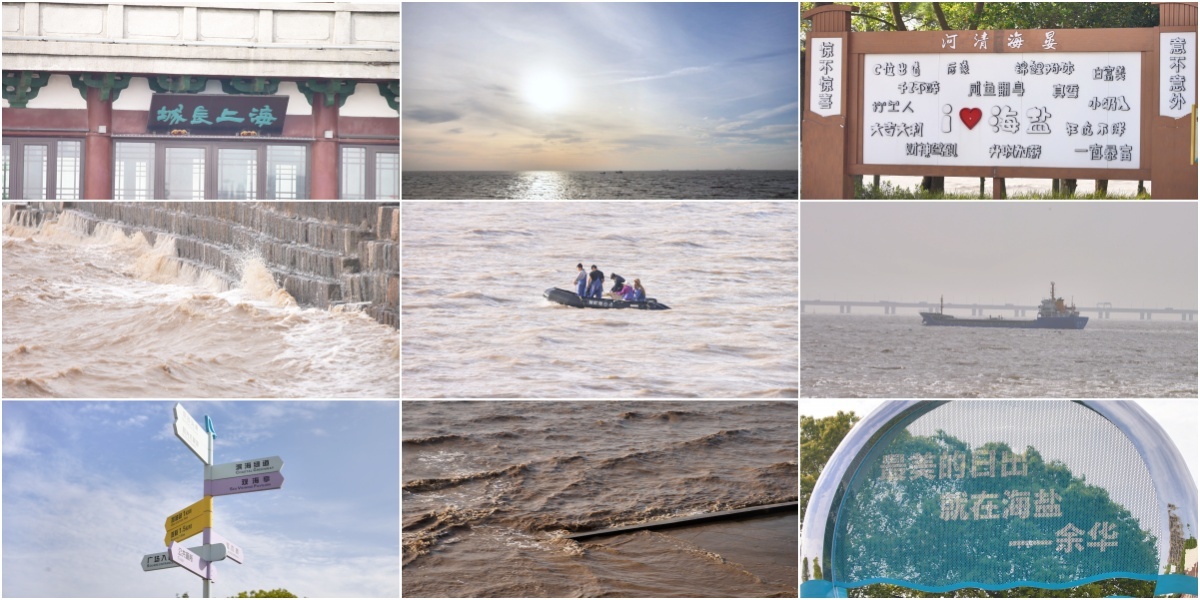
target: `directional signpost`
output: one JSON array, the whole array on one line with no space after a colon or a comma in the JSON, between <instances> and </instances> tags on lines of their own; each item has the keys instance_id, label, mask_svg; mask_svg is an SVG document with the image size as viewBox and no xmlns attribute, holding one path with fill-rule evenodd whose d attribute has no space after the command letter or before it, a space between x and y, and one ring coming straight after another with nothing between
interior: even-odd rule
<instances>
[{"instance_id":1,"label":"directional signpost","mask_svg":"<svg viewBox=\"0 0 1200 600\"><path fill-rule=\"evenodd\" d=\"M216 434L211 418L206 415L203 428L179 403L174 406L174 433L204 464L204 497L191 505L167 517L164 523L167 551L145 555L142 560L143 571L150 571L182 567L202 578L204 598L210 597L210 583L215 580L215 562L228 558L241 565L244 556L241 548L213 531L213 496L279 489L283 485L282 459L278 456L214 465L213 457ZM179 543L198 534L202 534L202 545L186 548Z\"/></svg>"},{"instance_id":2,"label":"directional signpost","mask_svg":"<svg viewBox=\"0 0 1200 600\"><path fill-rule=\"evenodd\" d=\"M176 542L171 542L168 552L170 560L182 567L203 578L207 582L213 581L215 577L215 568L210 561L204 560L197 554L180 545Z\"/></svg>"},{"instance_id":3,"label":"directional signpost","mask_svg":"<svg viewBox=\"0 0 1200 600\"><path fill-rule=\"evenodd\" d=\"M180 404L176 404L174 411L175 416L174 429L175 435L205 464L211 464L212 444L212 439L205 431Z\"/></svg>"},{"instance_id":4,"label":"directional signpost","mask_svg":"<svg viewBox=\"0 0 1200 600\"><path fill-rule=\"evenodd\" d=\"M143 571L157 570L181 566L171 560L169 551L144 555L142 562ZM188 549L203 559L212 562L223 560L227 555L227 546L222 543L215 543L208 546L198 546ZM241 564L239 547L237 558L228 556Z\"/></svg>"},{"instance_id":5,"label":"directional signpost","mask_svg":"<svg viewBox=\"0 0 1200 600\"><path fill-rule=\"evenodd\" d=\"M281 487L284 481L283 473L272 473L264 475L258 475L205 481L205 494L211 496L217 496L277 489Z\"/></svg>"}]
</instances>

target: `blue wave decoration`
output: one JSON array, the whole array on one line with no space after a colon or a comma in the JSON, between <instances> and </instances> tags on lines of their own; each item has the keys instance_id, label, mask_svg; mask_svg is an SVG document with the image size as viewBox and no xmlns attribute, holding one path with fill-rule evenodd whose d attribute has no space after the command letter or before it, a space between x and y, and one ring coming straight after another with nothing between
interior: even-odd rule
<instances>
[{"instance_id":1,"label":"blue wave decoration","mask_svg":"<svg viewBox=\"0 0 1200 600\"><path fill-rule=\"evenodd\" d=\"M851 583L839 582L835 583L824 580L812 580L802 583L801 590L801 597L834 597L836 592L835 587L843 589L861 587L873 584L892 584L929 593L944 593L964 588L974 588L990 591L997 591L1020 587L1031 587L1043 589L1062 590L1103 580L1121 578L1156 582L1155 595L1175 593L1197 595L1198 577L1177 574L1161 575L1127 572L1112 572L1092 576L1064 583L1049 583L1025 580L998 584L990 584L975 582L961 582L940 586L929 586L892 578L872 578Z\"/></svg>"}]
</instances>

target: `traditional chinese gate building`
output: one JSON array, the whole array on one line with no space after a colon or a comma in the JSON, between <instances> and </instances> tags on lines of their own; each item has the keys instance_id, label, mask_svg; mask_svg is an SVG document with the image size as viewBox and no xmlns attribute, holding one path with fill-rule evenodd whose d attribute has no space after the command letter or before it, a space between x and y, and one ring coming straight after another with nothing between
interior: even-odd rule
<instances>
[{"instance_id":1,"label":"traditional chinese gate building","mask_svg":"<svg viewBox=\"0 0 1200 600\"><path fill-rule=\"evenodd\" d=\"M993 198L1003 198L1005 177L1057 179L1150 180L1155 199L1197 199L1197 168L1192 156L1192 130L1197 81L1197 4L1161 2L1159 28L897 32L850 32L852 5L828 5L805 12L802 17L813 22L805 58L802 106L802 198L854 198L853 175L993 177Z\"/></svg>"},{"instance_id":2,"label":"traditional chinese gate building","mask_svg":"<svg viewBox=\"0 0 1200 600\"><path fill-rule=\"evenodd\" d=\"M399 199L399 12L397 4L204 2L187 5L145 0L100 3L78 0L47 2L3 2L3 197L25 199Z\"/></svg>"}]
</instances>

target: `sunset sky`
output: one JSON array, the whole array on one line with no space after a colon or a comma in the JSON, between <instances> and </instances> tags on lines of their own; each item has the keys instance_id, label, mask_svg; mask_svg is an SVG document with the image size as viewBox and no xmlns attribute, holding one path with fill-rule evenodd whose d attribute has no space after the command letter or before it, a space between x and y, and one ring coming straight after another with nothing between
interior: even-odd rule
<instances>
[{"instance_id":1,"label":"sunset sky","mask_svg":"<svg viewBox=\"0 0 1200 600\"><path fill-rule=\"evenodd\" d=\"M405 3L402 8L403 162L404 170L489 170L796 169L798 161L798 19L796 3L548 3L514 4Z\"/></svg>"}]
</instances>

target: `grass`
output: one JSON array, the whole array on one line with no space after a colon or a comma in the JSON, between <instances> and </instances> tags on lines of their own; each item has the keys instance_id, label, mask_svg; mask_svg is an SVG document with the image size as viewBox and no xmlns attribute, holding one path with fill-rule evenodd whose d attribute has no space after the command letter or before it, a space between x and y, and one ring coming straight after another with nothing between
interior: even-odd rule
<instances>
[{"instance_id":1,"label":"grass","mask_svg":"<svg viewBox=\"0 0 1200 600\"><path fill-rule=\"evenodd\" d=\"M990 188L984 197L976 194L932 192L918 188L911 190L907 187L900 187L884 181L881 186L862 186L856 182L854 199L879 199L950 200L991 199ZM1106 194L1094 192L1089 194L1073 194L1060 191L1059 193L1047 192L1038 192L1014 194L1008 194L1007 199L1042 199L1047 200L1080 199L1094 200L1099 199L1150 199L1150 195L1144 193L1135 195Z\"/></svg>"}]
</instances>

